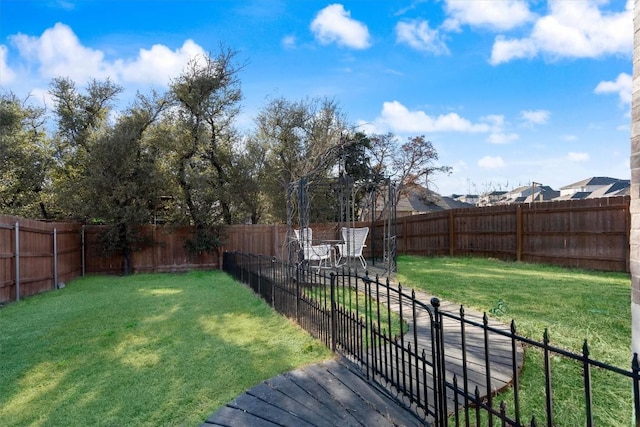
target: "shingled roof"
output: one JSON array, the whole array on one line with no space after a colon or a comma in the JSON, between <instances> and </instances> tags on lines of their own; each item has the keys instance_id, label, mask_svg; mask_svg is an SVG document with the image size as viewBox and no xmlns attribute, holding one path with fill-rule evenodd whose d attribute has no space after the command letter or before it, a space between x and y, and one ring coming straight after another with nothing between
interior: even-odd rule
<instances>
[{"instance_id":1,"label":"shingled roof","mask_svg":"<svg viewBox=\"0 0 640 427\"><path fill-rule=\"evenodd\" d=\"M613 184L621 180L609 177L608 177L591 177L560 188L563 189L567 189L579 187L592 186L603 186Z\"/></svg>"}]
</instances>

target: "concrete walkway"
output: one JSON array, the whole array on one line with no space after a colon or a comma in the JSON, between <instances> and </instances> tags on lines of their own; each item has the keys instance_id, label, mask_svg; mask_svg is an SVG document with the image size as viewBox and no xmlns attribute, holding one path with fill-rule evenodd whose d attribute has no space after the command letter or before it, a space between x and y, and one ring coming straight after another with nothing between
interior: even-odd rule
<instances>
[{"instance_id":1,"label":"concrete walkway","mask_svg":"<svg viewBox=\"0 0 640 427\"><path fill-rule=\"evenodd\" d=\"M418 419L407 407L389 396L396 394L393 389L385 390L379 385L365 379L360 368L345 358L339 358L334 361L311 366L272 378L251 389L210 416L204 425L235 426L277 425L284 426L300 426L351 425L381 426L428 425L426 421ZM523 359L523 349L518 345L513 353L512 340L495 332L485 331L483 327L466 324L464 332L464 355L462 351L463 336L460 321L444 316L443 323L445 355L444 362L447 381L452 381L455 375L460 387L465 387L470 396L477 390L480 396L485 397L497 393L510 385L514 375L521 371ZM415 327L418 339L418 350L431 354L432 348L431 329L431 318L425 310L419 312L415 324L409 321L409 331L406 336L413 337ZM464 315L467 320L483 325L483 313L465 308ZM459 317L461 307L441 300L440 310ZM415 291L416 299L429 306L432 296L422 291ZM489 318L488 326L509 332L509 326ZM455 408L453 393L448 389L448 411ZM391 300L391 311L399 312L398 301ZM403 293L411 294L411 289L403 288ZM464 399L458 396L458 404L464 404ZM424 387L421 378L412 380L420 382L420 387ZM369 271L372 276L377 272L372 267ZM378 382L384 384L384 379L376 378ZM413 339L407 339L405 346ZM462 381L467 378L466 387ZM433 387L430 391L433 400Z\"/></svg>"}]
</instances>

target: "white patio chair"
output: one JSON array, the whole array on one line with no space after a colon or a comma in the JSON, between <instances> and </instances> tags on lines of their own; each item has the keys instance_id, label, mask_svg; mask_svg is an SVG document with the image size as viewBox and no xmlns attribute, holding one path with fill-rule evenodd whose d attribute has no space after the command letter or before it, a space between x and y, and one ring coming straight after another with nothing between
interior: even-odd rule
<instances>
[{"instance_id":1,"label":"white patio chair","mask_svg":"<svg viewBox=\"0 0 640 427\"><path fill-rule=\"evenodd\" d=\"M325 267L327 268L331 267L331 245L327 244L312 245L312 228L304 228L300 230L295 229L294 232L301 249L302 249L303 259L309 262L318 262L317 266L313 266L319 268Z\"/></svg>"},{"instance_id":2,"label":"white patio chair","mask_svg":"<svg viewBox=\"0 0 640 427\"><path fill-rule=\"evenodd\" d=\"M338 259L336 263L341 266L340 261L344 258L358 258L364 269L366 269L367 265L366 261L363 255L363 248L367 246L365 244L369 229L368 227L358 228L349 228L343 227L341 231L344 242L337 245L336 246L339 252Z\"/></svg>"}]
</instances>

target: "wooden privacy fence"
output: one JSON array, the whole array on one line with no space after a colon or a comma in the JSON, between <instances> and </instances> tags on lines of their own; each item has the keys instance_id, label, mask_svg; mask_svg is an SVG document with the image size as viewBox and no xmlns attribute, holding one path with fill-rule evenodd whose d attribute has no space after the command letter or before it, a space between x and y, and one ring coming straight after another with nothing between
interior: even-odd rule
<instances>
[{"instance_id":1,"label":"wooden privacy fence","mask_svg":"<svg viewBox=\"0 0 640 427\"><path fill-rule=\"evenodd\" d=\"M396 228L398 247L398 254L479 256L607 271L629 271L629 238L630 222L629 207L630 197L621 197L499 206L471 209L457 209L431 214L399 218Z\"/></svg>"},{"instance_id":2,"label":"wooden privacy fence","mask_svg":"<svg viewBox=\"0 0 640 427\"><path fill-rule=\"evenodd\" d=\"M58 286L86 273L97 273L118 274L123 272L123 261L121 256L103 256L100 249L99 234L103 226L83 226L78 223L53 223L31 220L10 216L0 215L0 303L17 300L23 297L58 288ZM189 226L169 227L147 225L141 230L154 241L154 245L132 255L132 272L175 272L196 269L216 269L221 265L217 256L207 254L190 256L184 246L185 240L193 235L194 228Z\"/></svg>"},{"instance_id":3,"label":"wooden privacy fence","mask_svg":"<svg viewBox=\"0 0 640 427\"><path fill-rule=\"evenodd\" d=\"M31 220L20 219L15 217L0 215L0 303L13 300L18 300L22 297L57 288L59 284L64 283L80 275L82 264L80 224L72 223L49 223Z\"/></svg>"},{"instance_id":4,"label":"wooden privacy fence","mask_svg":"<svg viewBox=\"0 0 640 427\"><path fill-rule=\"evenodd\" d=\"M396 238L397 254L429 256L437 255L490 257L606 271L629 272L630 197L622 197L460 209L399 218L391 231ZM48 223L0 215L0 303L51 289L84 273L122 273L123 261L120 256L104 257L100 251L99 238L100 226L82 226L76 223ZM221 266L220 256L206 255L190 257L184 246L185 240L193 236L194 227L149 226L143 226L143 230L156 244L132 255L132 272L174 272L200 268L212 269ZM285 225L234 225L225 228L224 247L218 252L237 251L286 259L287 239ZM356 223L356 227L369 226L370 232L364 254L368 258L382 258L387 228L383 221ZM339 236L339 224L312 224L314 239L336 240Z\"/></svg>"},{"instance_id":5,"label":"wooden privacy fence","mask_svg":"<svg viewBox=\"0 0 640 427\"><path fill-rule=\"evenodd\" d=\"M473 208L448 210L434 213L400 217L390 232L396 239L398 255L442 256L478 256L608 271L629 272L629 240L630 220L629 209L630 197L620 197ZM286 245L286 226L259 225L228 226L225 250L258 254L286 259L284 249ZM355 223L356 227L367 226L371 229L363 255L368 258L382 258L387 230L384 221ZM314 239L335 239L339 236L337 224L312 224Z\"/></svg>"},{"instance_id":6,"label":"wooden privacy fence","mask_svg":"<svg viewBox=\"0 0 640 427\"><path fill-rule=\"evenodd\" d=\"M180 272L195 269L217 269L220 264L217 255L205 254L190 256L184 245L186 240L192 237L196 228L189 226L162 226L146 225L141 227L143 233L155 244L142 250L133 253L131 263L132 271L137 273L150 272ZM99 236L104 226L84 226L84 233L85 273L96 273L119 274L123 272L124 266L124 261L121 256L117 255L105 257L101 250Z\"/></svg>"}]
</instances>

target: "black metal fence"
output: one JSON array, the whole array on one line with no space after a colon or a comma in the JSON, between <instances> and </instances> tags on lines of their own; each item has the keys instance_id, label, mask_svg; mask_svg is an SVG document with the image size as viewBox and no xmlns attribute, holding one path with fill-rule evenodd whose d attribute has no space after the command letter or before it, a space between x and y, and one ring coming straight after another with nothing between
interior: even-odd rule
<instances>
[{"instance_id":1,"label":"black metal fence","mask_svg":"<svg viewBox=\"0 0 640 427\"><path fill-rule=\"evenodd\" d=\"M485 314L479 318L466 314L462 306L457 312L443 310L437 297L426 303L420 300L415 291L407 292L403 288L358 272L314 270L282 262L274 258L227 252L223 258L223 269L248 285L278 311L291 318L333 350L360 364L368 379L386 387L398 401L430 424L440 426L455 425L494 426L557 425L555 411L563 404L553 397L557 387L552 378L554 365L561 359L570 363L569 372L580 379L578 389L572 390L573 399L570 405L577 425L594 426L602 416L599 412L611 396L597 394L592 384L592 373L596 371L628 385L630 407L628 414L618 414L621 426L633 422L640 427L640 368L637 353L633 357L630 371L591 359L586 342L581 355L551 345L545 330L543 343L519 335L513 322L508 328L492 322ZM523 363L523 346L541 358L543 380L539 396L521 396L519 376ZM522 413L533 406L538 417Z\"/></svg>"}]
</instances>

